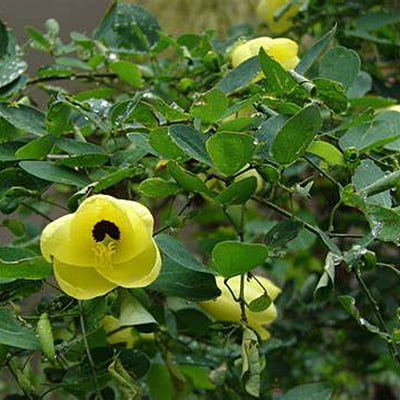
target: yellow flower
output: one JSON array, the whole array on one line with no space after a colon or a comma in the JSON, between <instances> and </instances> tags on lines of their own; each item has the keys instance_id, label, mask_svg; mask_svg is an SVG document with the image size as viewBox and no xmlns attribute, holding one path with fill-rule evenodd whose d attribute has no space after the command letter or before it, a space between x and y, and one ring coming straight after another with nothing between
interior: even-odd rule
<instances>
[{"instance_id":1,"label":"yellow flower","mask_svg":"<svg viewBox=\"0 0 400 400\"><path fill-rule=\"evenodd\" d=\"M292 19L298 12L302 3L299 2L289 7L278 20L274 20L274 14L283 7L288 4L290 0L261 0L257 7L257 14L260 20L267 23L269 31L273 34L279 34L288 30L292 25Z\"/></svg>"},{"instance_id":2,"label":"yellow flower","mask_svg":"<svg viewBox=\"0 0 400 400\"><path fill-rule=\"evenodd\" d=\"M153 218L149 210L141 204L133 201L117 199L111 196L103 195L95 195L83 201L75 213L63 216L52 222L43 229L40 243L43 256L46 260L53 263L55 277L62 290L69 295L77 299L90 299L107 293L116 287L135 288L148 286L157 278L161 265L161 258L157 247L152 237L153 227Z\"/></svg>"},{"instance_id":3,"label":"yellow flower","mask_svg":"<svg viewBox=\"0 0 400 400\"><path fill-rule=\"evenodd\" d=\"M216 299L211 301L203 302L199 304L202 309L219 321L234 322L240 322L241 318L241 312L239 303L234 300L230 292L224 283L224 277L216 277L217 285L221 291L221 295ZM248 325L256 331L262 340L266 340L270 337L270 333L264 326L273 322L277 316L277 311L273 303L268 308L260 312L253 312L247 309L246 310ZM248 303L264 294L264 290L253 277L251 280L246 280L245 285L244 296L247 303ZM280 294L281 290L268 279L260 276L256 276L266 290L272 301ZM228 280L228 284L237 298L239 297L240 287L240 276L236 276Z\"/></svg>"},{"instance_id":4,"label":"yellow flower","mask_svg":"<svg viewBox=\"0 0 400 400\"><path fill-rule=\"evenodd\" d=\"M286 38L271 38L266 36L250 40L237 45L236 46L231 53L231 63L234 68L252 57L257 56L261 48L263 48L265 52L282 66L286 70L295 68L299 62L299 59L297 55L298 51L298 47L297 43L290 39ZM254 80L253 83L259 80L264 76L261 72Z\"/></svg>"}]
</instances>

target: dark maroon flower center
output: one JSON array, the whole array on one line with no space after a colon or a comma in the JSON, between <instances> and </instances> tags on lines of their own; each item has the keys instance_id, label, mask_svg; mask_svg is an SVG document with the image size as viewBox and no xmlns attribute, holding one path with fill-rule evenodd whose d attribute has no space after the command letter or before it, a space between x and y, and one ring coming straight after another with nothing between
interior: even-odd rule
<instances>
[{"instance_id":1,"label":"dark maroon flower center","mask_svg":"<svg viewBox=\"0 0 400 400\"><path fill-rule=\"evenodd\" d=\"M104 240L106 235L115 240L119 240L120 238L120 231L118 227L112 222L105 220L101 220L101 221L95 224L92 230L92 235L96 242L100 242Z\"/></svg>"}]
</instances>

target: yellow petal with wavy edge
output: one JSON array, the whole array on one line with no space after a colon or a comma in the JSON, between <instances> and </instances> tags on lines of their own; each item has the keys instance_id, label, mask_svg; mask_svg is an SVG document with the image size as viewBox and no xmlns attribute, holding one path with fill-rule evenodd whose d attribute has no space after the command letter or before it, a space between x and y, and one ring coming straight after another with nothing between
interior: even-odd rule
<instances>
[{"instance_id":1,"label":"yellow petal with wavy edge","mask_svg":"<svg viewBox=\"0 0 400 400\"><path fill-rule=\"evenodd\" d=\"M247 42L241 44L239 44L234 48L231 54L231 63L234 68L235 68L242 63L257 54L251 54L250 49Z\"/></svg>"},{"instance_id":2,"label":"yellow petal with wavy edge","mask_svg":"<svg viewBox=\"0 0 400 400\"><path fill-rule=\"evenodd\" d=\"M73 264L84 266L86 264L81 261L86 259L87 250L74 245L70 238L70 227L74 214L68 214L57 219L47 225L44 229L41 236L40 243L41 251L43 256L48 262L52 262L52 259L58 259L60 255L68 254L68 259ZM86 263L87 266L91 266L93 262L91 263Z\"/></svg>"},{"instance_id":3,"label":"yellow petal with wavy edge","mask_svg":"<svg viewBox=\"0 0 400 400\"><path fill-rule=\"evenodd\" d=\"M117 200L125 210L128 216L134 215L133 219L134 221L135 216L139 216L142 220L146 226L148 230L151 235L153 234L154 219L149 209L140 203L134 201L124 200Z\"/></svg>"},{"instance_id":4,"label":"yellow petal with wavy edge","mask_svg":"<svg viewBox=\"0 0 400 400\"><path fill-rule=\"evenodd\" d=\"M278 34L288 30L292 25L292 19L298 12L300 8L300 4L296 4L289 8L279 19L275 21L274 15L278 10L289 2L289 0L261 0L258 5L256 11L259 19L262 21L267 23L269 31L274 34Z\"/></svg>"},{"instance_id":5,"label":"yellow petal with wavy edge","mask_svg":"<svg viewBox=\"0 0 400 400\"><path fill-rule=\"evenodd\" d=\"M55 259L54 262L54 273L58 284L65 293L74 298L81 300L91 299L105 294L114 289L117 285L105 279L93 268L89 268L77 267L63 263Z\"/></svg>"},{"instance_id":6,"label":"yellow petal with wavy edge","mask_svg":"<svg viewBox=\"0 0 400 400\"><path fill-rule=\"evenodd\" d=\"M273 59L281 64L283 68L288 69L292 69L296 67L299 62L299 58L297 56L298 51L298 47L297 43L292 40L285 38L276 38L270 46L267 52Z\"/></svg>"},{"instance_id":7,"label":"yellow petal with wavy edge","mask_svg":"<svg viewBox=\"0 0 400 400\"><path fill-rule=\"evenodd\" d=\"M217 285L221 291L221 295L215 300L200 303L200 307L212 316L218 321L235 322L240 322L241 318L241 312L239 303L235 301L225 284L223 277L216 277L216 281ZM255 330L260 335L261 339L266 340L270 335L268 331L262 326L269 324L275 320L277 316L277 309L272 303L266 310L259 312L252 312L246 308L246 314L249 326ZM249 281L245 281L245 299L247 303L259 297L265 292L257 281L254 278ZM271 299L274 300L280 292L279 288L266 278L258 276L257 278L267 291ZM240 288L240 275L230 279L228 283L236 298L239 296Z\"/></svg>"},{"instance_id":8,"label":"yellow petal with wavy edge","mask_svg":"<svg viewBox=\"0 0 400 400\"><path fill-rule=\"evenodd\" d=\"M158 277L161 266L161 258L157 247L153 239L150 246L144 251L125 263L115 264L111 266L105 266L97 267L97 271L106 279L116 284L116 285L128 288L135 288L148 286Z\"/></svg>"},{"instance_id":9,"label":"yellow petal with wavy edge","mask_svg":"<svg viewBox=\"0 0 400 400\"><path fill-rule=\"evenodd\" d=\"M111 263L122 263L131 259L143 251L148 247L151 237L145 224L141 218L136 214L132 213L127 214L124 202L120 203L119 200L107 195L94 195L85 200L79 207L74 217L71 222L70 231L70 237L79 254L84 254L81 260L76 260L71 258L69 252L61 252L57 255L57 259L68 264L87 265L95 265L102 261L97 258L98 254L97 250L99 247L93 236L93 229L98 222L107 221L113 223L118 229L120 233L120 239L115 241L111 258Z\"/></svg>"}]
</instances>

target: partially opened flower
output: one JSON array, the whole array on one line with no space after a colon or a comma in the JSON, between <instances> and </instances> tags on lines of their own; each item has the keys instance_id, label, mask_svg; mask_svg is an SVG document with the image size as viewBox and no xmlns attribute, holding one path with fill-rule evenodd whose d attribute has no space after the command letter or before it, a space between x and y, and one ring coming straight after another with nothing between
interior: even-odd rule
<instances>
[{"instance_id":1,"label":"partially opened flower","mask_svg":"<svg viewBox=\"0 0 400 400\"><path fill-rule=\"evenodd\" d=\"M148 286L157 278L161 265L161 258L157 247L152 237L153 227L153 218L149 210L141 204L133 201L123 200L106 195L95 195L83 201L76 212L59 218L46 226L42 233L40 244L42 253L46 260L53 263L55 277L61 289L70 296L79 299L90 299L105 294L118 286L129 288L135 288Z\"/></svg>"},{"instance_id":2,"label":"partially opened flower","mask_svg":"<svg viewBox=\"0 0 400 400\"><path fill-rule=\"evenodd\" d=\"M240 322L241 318L241 311L239 303L234 300L229 290L225 285L223 277L217 276L216 280L218 288L221 290L221 294L217 299L200 303L200 307L217 320L228 322ZM270 333L265 327L272 323L277 318L277 311L273 302L268 308L260 312L253 312L246 308L246 314L248 325L256 331L262 340L266 340L270 337ZM253 279L245 281L244 297L247 303L265 294L264 287L272 301L280 294L281 290L267 278L257 276L257 280ZM240 276L236 276L228 280L228 284L237 299L239 297L240 289Z\"/></svg>"},{"instance_id":3,"label":"partially opened flower","mask_svg":"<svg viewBox=\"0 0 400 400\"><path fill-rule=\"evenodd\" d=\"M231 62L233 67L236 67L245 61L257 55L262 47L265 52L282 66L286 70L295 68L299 62L298 53L298 47L297 43L290 39L286 38L273 38L265 36L247 41L236 45L231 52ZM263 76L262 72L253 80L258 82Z\"/></svg>"},{"instance_id":4,"label":"partially opened flower","mask_svg":"<svg viewBox=\"0 0 400 400\"><path fill-rule=\"evenodd\" d=\"M279 34L288 30L292 25L292 19L298 12L302 3L300 1L288 6L289 0L261 0L257 7L257 14L260 20L266 23L270 32L274 34ZM284 13L277 19L273 16L282 9Z\"/></svg>"}]
</instances>

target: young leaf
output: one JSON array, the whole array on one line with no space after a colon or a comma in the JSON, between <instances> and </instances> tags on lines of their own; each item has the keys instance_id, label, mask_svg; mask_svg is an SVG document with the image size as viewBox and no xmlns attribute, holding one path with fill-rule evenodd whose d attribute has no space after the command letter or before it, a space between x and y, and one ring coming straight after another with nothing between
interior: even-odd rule
<instances>
[{"instance_id":1,"label":"young leaf","mask_svg":"<svg viewBox=\"0 0 400 400\"><path fill-rule=\"evenodd\" d=\"M172 182L166 181L160 178L148 178L139 185L139 191L145 195L149 197L164 197L169 196L175 194L179 190L179 186Z\"/></svg>"},{"instance_id":2,"label":"young leaf","mask_svg":"<svg viewBox=\"0 0 400 400\"><path fill-rule=\"evenodd\" d=\"M206 138L203 134L192 127L180 124L176 124L169 127L169 134L174 143L182 150L188 155L198 161L203 162L208 165L213 165L205 147Z\"/></svg>"},{"instance_id":3,"label":"young leaf","mask_svg":"<svg viewBox=\"0 0 400 400\"><path fill-rule=\"evenodd\" d=\"M231 241L225 241L217 244L212 251L212 258L216 266L219 273L226 278L228 278L248 272L257 266L263 264L268 256L268 250L266 246L262 244L254 244Z\"/></svg>"},{"instance_id":4,"label":"young leaf","mask_svg":"<svg viewBox=\"0 0 400 400\"><path fill-rule=\"evenodd\" d=\"M272 154L275 160L281 164L286 165L290 164L298 159L306 150L318 132L322 124L321 116L318 107L314 105L309 105L289 119L278 132L273 141L271 149Z\"/></svg>"},{"instance_id":5,"label":"young leaf","mask_svg":"<svg viewBox=\"0 0 400 400\"><path fill-rule=\"evenodd\" d=\"M352 85L359 73L361 64L360 58L356 52L341 46L338 46L328 51L324 56L321 61L319 69L319 76L339 82L343 85L346 90Z\"/></svg>"},{"instance_id":6,"label":"young leaf","mask_svg":"<svg viewBox=\"0 0 400 400\"><path fill-rule=\"evenodd\" d=\"M250 162L255 149L254 138L250 135L242 133L230 132L219 132L209 138L206 143L206 147L216 168L226 175L232 175L237 172Z\"/></svg>"},{"instance_id":7,"label":"young leaf","mask_svg":"<svg viewBox=\"0 0 400 400\"><path fill-rule=\"evenodd\" d=\"M201 95L191 106L190 111L193 117L198 118L202 122L206 124L211 124L215 122L221 118L224 114L228 107L228 101L226 95L219 89L215 88Z\"/></svg>"},{"instance_id":8,"label":"young leaf","mask_svg":"<svg viewBox=\"0 0 400 400\"><path fill-rule=\"evenodd\" d=\"M215 199L222 204L225 205L243 204L254 194L257 189L257 178L253 177L248 177L232 183L228 188L218 195Z\"/></svg>"}]
</instances>

